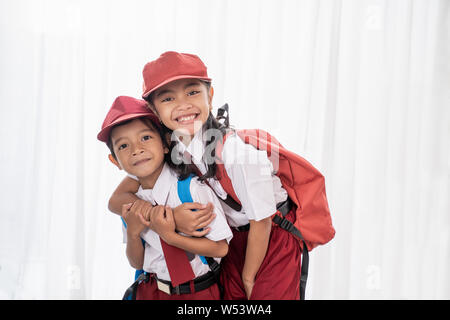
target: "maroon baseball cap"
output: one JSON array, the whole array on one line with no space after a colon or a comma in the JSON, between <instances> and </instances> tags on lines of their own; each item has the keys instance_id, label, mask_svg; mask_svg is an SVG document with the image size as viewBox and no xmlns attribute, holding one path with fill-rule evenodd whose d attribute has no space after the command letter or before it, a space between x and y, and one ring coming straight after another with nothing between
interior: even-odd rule
<instances>
[{"instance_id":1,"label":"maroon baseball cap","mask_svg":"<svg viewBox=\"0 0 450 320\"><path fill-rule=\"evenodd\" d=\"M111 129L116 125L125 121L133 119L142 117L146 117L150 119L157 127L160 127L160 123L159 119L148 107L146 101L126 96L118 96L115 100L106 116L101 129L97 136L98 140L106 143L108 142Z\"/></svg>"},{"instance_id":2,"label":"maroon baseball cap","mask_svg":"<svg viewBox=\"0 0 450 320\"><path fill-rule=\"evenodd\" d=\"M142 97L146 99L151 92L172 81L180 79L191 78L199 79L207 81L212 81L208 76L206 67L199 57L193 54L181 53L169 51L164 53L157 59L146 64L143 70L143 77L144 81L143 86L143 93Z\"/></svg>"}]
</instances>

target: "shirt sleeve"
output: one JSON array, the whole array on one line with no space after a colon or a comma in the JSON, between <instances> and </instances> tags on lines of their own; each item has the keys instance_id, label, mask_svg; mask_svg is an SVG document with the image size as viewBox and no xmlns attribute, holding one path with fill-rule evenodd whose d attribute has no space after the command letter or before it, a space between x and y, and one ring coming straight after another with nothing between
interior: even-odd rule
<instances>
[{"instance_id":1,"label":"shirt sleeve","mask_svg":"<svg viewBox=\"0 0 450 320\"><path fill-rule=\"evenodd\" d=\"M258 150L251 145L244 143L238 136L230 136L225 143L222 155L224 163L225 169L232 183L234 190L242 205L243 212L247 215L248 219L258 221L273 215L276 211L276 204L272 173L273 173L273 167L271 161L268 159L266 151Z\"/></svg>"},{"instance_id":2,"label":"shirt sleeve","mask_svg":"<svg viewBox=\"0 0 450 320\"><path fill-rule=\"evenodd\" d=\"M193 201L203 204L212 203L214 207L214 213L216 214L216 218L207 226L211 228L211 230L205 237L211 240L216 241L222 240L226 239L229 243L233 236L231 229L228 224L221 204L217 197L207 184L199 182L197 177L194 177L191 181L190 188L191 194Z\"/></svg>"}]
</instances>

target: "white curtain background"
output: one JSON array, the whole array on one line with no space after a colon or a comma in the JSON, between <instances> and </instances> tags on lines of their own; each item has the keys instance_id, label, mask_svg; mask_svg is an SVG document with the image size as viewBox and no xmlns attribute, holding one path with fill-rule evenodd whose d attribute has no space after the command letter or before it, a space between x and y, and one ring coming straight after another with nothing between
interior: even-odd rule
<instances>
[{"instance_id":1,"label":"white curtain background","mask_svg":"<svg viewBox=\"0 0 450 320\"><path fill-rule=\"evenodd\" d=\"M240 0L142 1L0 0L0 131L1 135L0 196L0 299L119 299L134 277L126 258L119 217L107 211L107 199L124 175L107 161L108 149L95 138L108 109L117 95L141 96L141 72L144 64L168 49L198 54L207 66L215 88L214 107L229 103L232 124L239 128L263 128L275 135L283 144L312 162L326 177L328 198L336 233L335 240L311 252L310 274L307 290L308 299L450 299L450 208L449 204L450 94L450 1L446 0Z\"/></svg>"}]
</instances>

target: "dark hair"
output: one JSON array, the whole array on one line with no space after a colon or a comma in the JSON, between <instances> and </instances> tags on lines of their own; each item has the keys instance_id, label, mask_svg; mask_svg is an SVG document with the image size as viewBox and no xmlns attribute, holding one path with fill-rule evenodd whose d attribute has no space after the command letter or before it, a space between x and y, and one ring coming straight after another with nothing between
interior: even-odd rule
<instances>
[{"instance_id":1,"label":"dark hair","mask_svg":"<svg viewBox=\"0 0 450 320\"><path fill-rule=\"evenodd\" d=\"M118 124L112 127L110 132L114 129L120 126L122 126L131 122L135 120L139 120L143 123L150 129L153 131L158 133L162 141L163 147L167 147L168 148L170 147L167 140L167 136L168 132L166 127L162 126L158 126L153 123L149 118L145 117L139 117L141 118L136 118L125 121ZM108 139L108 140L106 144L109 149L112 156L117 160L117 159L112 143L111 137L111 132L108 138ZM164 161L167 163L170 157L170 153L164 155Z\"/></svg>"},{"instance_id":2,"label":"dark hair","mask_svg":"<svg viewBox=\"0 0 450 320\"><path fill-rule=\"evenodd\" d=\"M199 180L202 182L209 178L216 178L217 166L215 159L215 152L217 143L221 140L226 133L229 127L219 122L210 112L208 117L202 128L202 132L205 133L209 129L214 129L220 131L220 136L211 135L211 137L206 137L205 152L203 155L203 159L207 169L204 175L199 176ZM182 180L186 178L191 174L197 174L194 166L189 163L188 164L183 161L174 162L170 155L167 162L172 169L177 173L178 177ZM178 141L171 141L169 149L169 155L178 154L177 147ZM211 154L207 154L208 150L211 150ZM215 161L207 161L210 159Z\"/></svg>"}]
</instances>

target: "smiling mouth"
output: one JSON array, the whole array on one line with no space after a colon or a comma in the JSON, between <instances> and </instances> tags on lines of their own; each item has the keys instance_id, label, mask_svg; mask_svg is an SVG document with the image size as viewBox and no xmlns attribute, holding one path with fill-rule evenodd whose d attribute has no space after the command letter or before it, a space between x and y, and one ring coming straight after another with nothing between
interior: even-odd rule
<instances>
[{"instance_id":1,"label":"smiling mouth","mask_svg":"<svg viewBox=\"0 0 450 320\"><path fill-rule=\"evenodd\" d=\"M145 158L147 159L143 159L138 161L133 164L133 166L138 166L142 164L146 163L146 162L151 160L151 158Z\"/></svg>"},{"instance_id":2,"label":"smiling mouth","mask_svg":"<svg viewBox=\"0 0 450 320\"><path fill-rule=\"evenodd\" d=\"M175 119L178 123L183 124L188 124L193 122L199 115L198 113L194 114L180 116Z\"/></svg>"}]
</instances>

